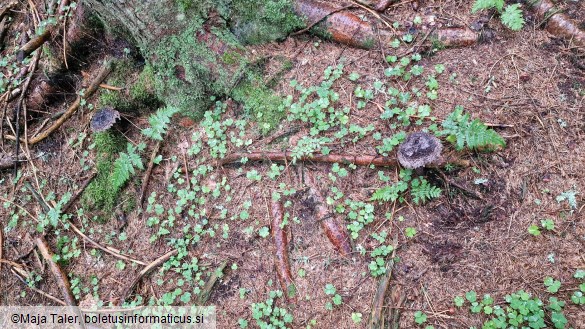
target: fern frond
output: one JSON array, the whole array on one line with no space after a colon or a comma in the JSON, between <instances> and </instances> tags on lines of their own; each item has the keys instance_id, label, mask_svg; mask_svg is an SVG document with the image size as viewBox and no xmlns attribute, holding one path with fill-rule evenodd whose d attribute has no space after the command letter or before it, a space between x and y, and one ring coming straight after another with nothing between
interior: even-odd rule
<instances>
[{"instance_id":1,"label":"fern frond","mask_svg":"<svg viewBox=\"0 0 585 329\"><path fill-rule=\"evenodd\" d=\"M167 107L159 109L156 113L152 114L149 118L150 127L143 129L142 132L147 137L157 140L162 140L162 135L166 133L166 129L171 117L180 110L175 107L167 106Z\"/></svg>"},{"instance_id":2,"label":"fern frond","mask_svg":"<svg viewBox=\"0 0 585 329\"><path fill-rule=\"evenodd\" d=\"M461 150L465 147L472 149L494 148L499 147L505 147L505 141L497 132L492 129L490 129L478 119L476 119L470 122L470 114L463 114L463 109L461 106L457 106L453 112L445 119L442 125L443 129L437 134L441 136L448 136L447 140L455 144L457 150Z\"/></svg>"},{"instance_id":3,"label":"fern frond","mask_svg":"<svg viewBox=\"0 0 585 329\"><path fill-rule=\"evenodd\" d=\"M392 185L386 186L376 190L372 195L370 201L382 201L387 202L392 201L392 202L396 201L400 197L401 193L407 190L408 186L404 181L399 181Z\"/></svg>"},{"instance_id":4,"label":"fern frond","mask_svg":"<svg viewBox=\"0 0 585 329\"><path fill-rule=\"evenodd\" d=\"M412 180L410 194L411 192L412 200L417 204L424 203L432 199L440 197L441 193L441 189L435 186L430 185L426 179L420 177Z\"/></svg>"},{"instance_id":5,"label":"fern frond","mask_svg":"<svg viewBox=\"0 0 585 329\"><path fill-rule=\"evenodd\" d=\"M474 13L480 10L495 8L500 12L502 11L504 4L504 0L476 0L472 8L472 13Z\"/></svg>"},{"instance_id":6,"label":"fern frond","mask_svg":"<svg viewBox=\"0 0 585 329\"><path fill-rule=\"evenodd\" d=\"M502 13L501 16L501 20L503 24L512 30L517 31L521 30L525 22L523 16L522 10L520 8L520 4L516 4L508 5Z\"/></svg>"},{"instance_id":7,"label":"fern frond","mask_svg":"<svg viewBox=\"0 0 585 329\"><path fill-rule=\"evenodd\" d=\"M117 189L121 188L127 181L135 172L135 168L142 170L144 169L141 157L136 152L136 147L128 143L127 152L120 152L119 157L115 160L114 165L113 171L111 177L112 182L113 186Z\"/></svg>"}]
</instances>

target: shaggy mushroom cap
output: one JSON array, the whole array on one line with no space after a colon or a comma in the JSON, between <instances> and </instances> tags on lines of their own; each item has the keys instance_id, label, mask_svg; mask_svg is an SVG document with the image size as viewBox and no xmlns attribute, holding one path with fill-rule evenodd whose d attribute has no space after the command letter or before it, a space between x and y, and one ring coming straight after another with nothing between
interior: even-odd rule
<instances>
[{"instance_id":1,"label":"shaggy mushroom cap","mask_svg":"<svg viewBox=\"0 0 585 329\"><path fill-rule=\"evenodd\" d=\"M101 132L107 130L113 126L117 119L120 119L120 115L119 112L111 108L106 107L96 112L93 116L90 122L90 127L92 131L97 132Z\"/></svg>"},{"instance_id":2,"label":"shaggy mushroom cap","mask_svg":"<svg viewBox=\"0 0 585 329\"><path fill-rule=\"evenodd\" d=\"M442 149L442 145L436 137L424 132L417 132L408 135L405 141L399 146L398 153L398 159L401 165L406 168L413 169L423 167L427 164L435 161L440 158L440 154Z\"/></svg>"}]
</instances>

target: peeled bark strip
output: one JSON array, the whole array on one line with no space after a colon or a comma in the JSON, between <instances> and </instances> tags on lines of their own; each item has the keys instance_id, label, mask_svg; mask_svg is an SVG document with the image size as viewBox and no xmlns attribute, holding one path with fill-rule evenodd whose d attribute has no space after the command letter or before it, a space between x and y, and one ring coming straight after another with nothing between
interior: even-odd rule
<instances>
[{"instance_id":1,"label":"peeled bark strip","mask_svg":"<svg viewBox=\"0 0 585 329\"><path fill-rule=\"evenodd\" d=\"M288 246L288 241L286 231L281 227L284 216L284 211L282 203L278 201L273 201L271 207L272 224L271 227L272 235L276 249L275 258L275 265L280 285L287 299L294 298L296 294L296 289L292 278L287 250Z\"/></svg>"},{"instance_id":2,"label":"peeled bark strip","mask_svg":"<svg viewBox=\"0 0 585 329\"><path fill-rule=\"evenodd\" d=\"M372 25L364 21L356 15L350 12L336 12L340 8L327 2L312 0L297 0L295 3L295 10L298 15L305 18L305 23L310 26L322 21L319 25L325 28L326 31L334 41L354 47L366 49L370 49L377 44L378 37ZM379 31L384 36L388 34L384 31Z\"/></svg>"},{"instance_id":3,"label":"peeled bark strip","mask_svg":"<svg viewBox=\"0 0 585 329\"><path fill-rule=\"evenodd\" d=\"M335 248L343 257L347 257L353 252L349 237L344 227L338 223L330 212L326 205L325 200L321 194L312 175L308 174L306 176L310 191L310 192L315 202L315 208L317 220L320 222L321 226L328 238Z\"/></svg>"},{"instance_id":4,"label":"peeled bark strip","mask_svg":"<svg viewBox=\"0 0 585 329\"><path fill-rule=\"evenodd\" d=\"M532 7L537 17L541 20L546 20L546 25L545 29L552 34L556 36L573 42L580 47L585 47L585 31L581 30L576 23L565 14L558 12L551 0L541 0L535 2Z\"/></svg>"}]
</instances>

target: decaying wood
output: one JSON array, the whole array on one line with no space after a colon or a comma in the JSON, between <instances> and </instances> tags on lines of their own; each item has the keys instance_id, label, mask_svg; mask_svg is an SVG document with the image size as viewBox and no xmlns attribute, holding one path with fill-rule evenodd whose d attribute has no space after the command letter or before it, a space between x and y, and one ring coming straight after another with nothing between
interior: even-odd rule
<instances>
[{"instance_id":1,"label":"decaying wood","mask_svg":"<svg viewBox=\"0 0 585 329\"><path fill-rule=\"evenodd\" d=\"M336 221L334 216L327 207L325 199L322 195L312 174L308 173L305 176L307 185L309 186L309 190L315 204L315 210L317 221L319 222L327 237L337 251L344 257L348 257L353 252L350 239L344 226L340 224Z\"/></svg>"},{"instance_id":2,"label":"decaying wood","mask_svg":"<svg viewBox=\"0 0 585 329\"><path fill-rule=\"evenodd\" d=\"M205 284L201 291L196 303L198 305L204 305L208 300L210 296L214 286L219 278L222 276L224 270L227 265L227 259L219 265L208 279Z\"/></svg>"},{"instance_id":3,"label":"decaying wood","mask_svg":"<svg viewBox=\"0 0 585 329\"><path fill-rule=\"evenodd\" d=\"M288 239L286 231L283 229L282 224L284 216L284 211L282 203L279 201L273 201L271 207L271 214L272 218L271 231L276 250L275 255L275 265L279 282L283 292L287 299L295 298L296 293L296 289L292 278L288 253Z\"/></svg>"},{"instance_id":4,"label":"decaying wood","mask_svg":"<svg viewBox=\"0 0 585 329\"><path fill-rule=\"evenodd\" d=\"M53 254L48 245L44 237L40 236L34 241L37 247L48 264L51 271L56 280L58 286L63 296L65 303L69 306L76 306L77 303L72 293L67 275L65 273L57 263L53 259Z\"/></svg>"},{"instance_id":5,"label":"decaying wood","mask_svg":"<svg viewBox=\"0 0 585 329\"><path fill-rule=\"evenodd\" d=\"M158 141L155 146L151 154L151 155L147 169L144 174L143 179L142 185L139 194L139 199L138 204L142 207L144 200L145 195L154 165L154 161L161 147L162 143L162 141Z\"/></svg>"},{"instance_id":6,"label":"decaying wood","mask_svg":"<svg viewBox=\"0 0 585 329\"><path fill-rule=\"evenodd\" d=\"M178 249L174 249L161 256L152 262L141 271L140 271L138 275L130 284L127 288L125 288L120 297L120 305L124 302L132 292L137 283L146 275L169 259L169 258L178 253Z\"/></svg>"},{"instance_id":7,"label":"decaying wood","mask_svg":"<svg viewBox=\"0 0 585 329\"><path fill-rule=\"evenodd\" d=\"M578 24L575 22L565 14L561 12L557 9L552 1L548 0L541 0L533 2L529 1L538 19L546 22L545 30L556 36L572 42L576 45L581 47L585 47L585 31L579 28Z\"/></svg>"},{"instance_id":8,"label":"decaying wood","mask_svg":"<svg viewBox=\"0 0 585 329\"><path fill-rule=\"evenodd\" d=\"M383 329L387 327L385 324L385 318L383 314L384 308L384 302L387 290L389 286L391 281L394 264L394 258L396 249L395 248L392 257L388 262L386 268L386 273L381 279L378 285L377 291L373 298L371 314L370 313L369 327L367 328L374 329ZM399 239L395 235L394 242L395 247Z\"/></svg>"},{"instance_id":9,"label":"decaying wood","mask_svg":"<svg viewBox=\"0 0 585 329\"><path fill-rule=\"evenodd\" d=\"M399 166L398 160L394 157L383 156L377 155L373 156L365 155L350 155L330 154L326 155L318 154L303 156L296 158L292 155L292 152L285 151L283 152L261 152L239 153L232 153L220 161L220 165L238 162L243 158L246 158L250 161L286 161L290 162L295 161L307 161L331 163L352 164L363 166L368 166L372 165L381 167L386 166ZM439 167L447 163L465 167L469 166L469 161L458 159L445 158L439 163L427 167Z\"/></svg>"}]
</instances>

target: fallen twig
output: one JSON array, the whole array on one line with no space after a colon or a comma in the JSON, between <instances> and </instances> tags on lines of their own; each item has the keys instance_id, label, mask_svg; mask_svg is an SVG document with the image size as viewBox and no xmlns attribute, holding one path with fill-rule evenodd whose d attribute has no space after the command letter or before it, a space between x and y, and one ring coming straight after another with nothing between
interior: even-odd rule
<instances>
[{"instance_id":1,"label":"fallen twig","mask_svg":"<svg viewBox=\"0 0 585 329\"><path fill-rule=\"evenodd\" d=\"M272 235L276 250L275 255L275 265L280 285L287 299L294 299L296 295L296 288L292 278L288 253L288 239L286 231L282 227L284 215L284 210L281 201L273 201L271 207L272 224L271 229Z\"/></svg>"},{"instance_id":2,"label":"fallen twig","mask_svg":"<svg viewBox=\"0 0 585 329\"><path fill-rule=\"evenodd\" d=\"M166 261L172 256L177 254L178 250L174 249L161 256L146 266L131 283L122 293L120 300L121 305L125 300L132 292L135 286L143 277L149 273L154 269L162 264Z\"/></svg>"},{"instance_id":3,"label":"fallen twig","mask_svg":"<svg viewBox=\"0 0 585 329\"><path fill-rule=\"evenodd\" d=\"M15 275L17 279L23 283L25 287L49 299L63 306L67 306L67 304L62 300L61 300L56 297L37 288L29 284L29 282L19 274L15 271L14 267L11 269L13 274Z\"/></svg>"},{"instance_id":4,"label":"fallen twig","mask_svg":"<svg viewBox=\"0 0 585 329\"><path fill-rule=\"evenodd\" d=\"M540 0L538 1L528 1L536 15L539 19L546 23L545 29L552 34L563 39L574 42L578 46L585 47L585 31L580 28L578 24L571 19L565 14L558 11L552 1L548 0Z\"/></svg>"},{"instance_id":5,"label":"fallen twig","mask_svg":"<svg viewBox=\"0 0 585 329\"><path fill-rule=\"evenodd\" d=\"M136 259L131 258L122 254L118 251L114 250L111 248L104 247L90 238L78 229L73 223L69 222L69 224L72 230L79 235L84 239L95 247L120 259L146 266L147 264L143 262Z\"/></svg>"},{"instance_id":6,"label":"fallen twig","mask_svg":"<svg viewBox=\"0 0 585 329\"><path fill-rule=\"evenodd\" d=\"M145 195L154 165L154 161L161 147L162 143L162 141L158 141L155 146L151 154L151 155L148 166L143 177L142 184L139 194L139 199L138 204L142 207L144 200Z\"/></svg>"},{"instance_id":7,"label":"fallen twig","mask_svg":"<svg viewBox=\"0 0 585 329\"><path fill-rule=\"evenodd\" d=\"M329 240L337 251L344 257L348 256L353 252L350 239L345 228L336 221L333 215L329 210L324 199L312 174L308 173L304 176L307 178L307 184L309 187L310 193L315 203L315 210L317 219Z\"/></svg>"},{"instance_id":8,"label":"fallen twig","mask_svg":"<svg viewBox=\"0 0 585 329\"><path fill-rule=\"evenodd\" d=\"M44 237L40 235L35 241L36 244L43 257L47 262L53 275L54 276L63 296L65 303L69 306L76 306L77 303L71 291L70 284L67 276L60 267L53 259L53 254L50 249Z\"/></svg>"},{"instance_id":9,"label":"fallen twig","mask_svg":"<svg viewBox=\"0 0 585 329\"><path fill-rule=\"evenodd\" d=\"M207 302L211 294L213 288L218 279L223 275L223 271L227 265L227 259L219 265L208 279L203 287L197 300L196 305L202 306Z\"/></svg>"},{"instance_id":10,"label":"fallen twig","mask_svg":"<svg viewBox=\"0 0 585 329\"><path fill-rule=\"evenodd\" d=\"M326 155L319 154L307 155L297 157L293 156L292 152L286 151L281 152L261 152L239 153L232 153L221 160L219 164L224 165L240 161L242 158L246 158L250 161L307 161L331 163L352 164L363 166L399 166L398 160L394 157L375 155L376 156L363 155L359 156L353 155L330 154ZM464 167L469 166L469 162L465 160L446 158L440 163L433 166L438 167L444 164L449 163ZM427 167L433 167L432 165Z\"/></svg>"}]
</instances>

